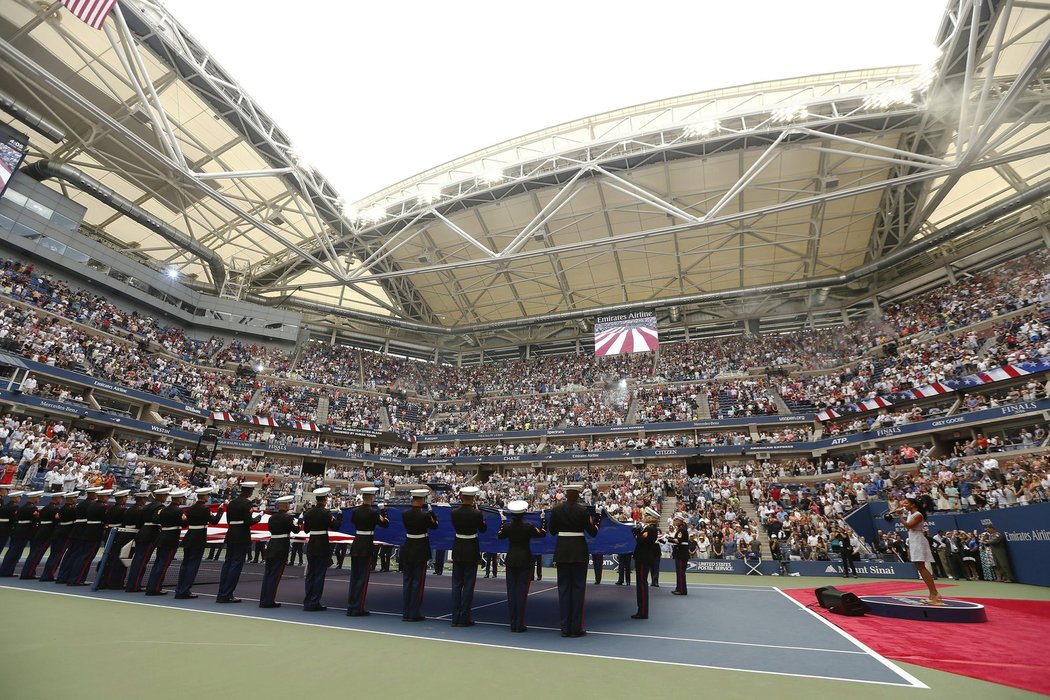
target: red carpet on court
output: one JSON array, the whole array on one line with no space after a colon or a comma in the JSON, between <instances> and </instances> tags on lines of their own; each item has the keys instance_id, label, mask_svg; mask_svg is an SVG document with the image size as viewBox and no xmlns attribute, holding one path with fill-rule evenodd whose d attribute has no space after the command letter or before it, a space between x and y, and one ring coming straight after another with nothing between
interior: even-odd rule
<instances>
[{"instance_id":1,"label":"red carpet on court","mask_svg":"<svg viewBox=\"0 0 1050 700\"><path fill-rule=\"evenodd\" d=\"M1046 653L1046 638L1050 625L1050 602L1008 599L964 598L986 607L988 621L984 623L943 623L907 620L873 616L849 617L833 614L815 605L813 610L884 657L1044 694L1050 694L1050 665ZM921 582L880 582L876 583L835 586L858 595L890 595L927 590ZM816 602L813 589L785 590L789 596L806 605Z\"/></svg>"}]
</instances>

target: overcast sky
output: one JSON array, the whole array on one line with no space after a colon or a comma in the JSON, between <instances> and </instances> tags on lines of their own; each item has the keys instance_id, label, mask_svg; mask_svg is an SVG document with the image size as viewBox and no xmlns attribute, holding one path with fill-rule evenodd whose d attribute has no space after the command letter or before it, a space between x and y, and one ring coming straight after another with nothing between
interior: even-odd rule
<instances>
[{"instance_id":1,"label":"overcast sky","mask_svg":"<svg viewBox=\"0 0 1050 700\"><path fill-rule=\"evenodd\" d=\"M857 0L714 2L540 0L506 3L455 0L429 3L401 1L290 3L286 0L166 0L167 7L289 135L307 161L323 173L350 203L415 174L487 146L556 124L631 105L722 87L835 71L923 63L930 58L945 0L883 0L877 4Z\"/></svg>"}]
</instances>

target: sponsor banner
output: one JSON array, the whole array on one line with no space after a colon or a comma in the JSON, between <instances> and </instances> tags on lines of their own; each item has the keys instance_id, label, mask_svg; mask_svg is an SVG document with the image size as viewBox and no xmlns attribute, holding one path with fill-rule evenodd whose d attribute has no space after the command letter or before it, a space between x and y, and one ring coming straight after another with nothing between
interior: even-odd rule
<instances>
[{"instance_id":1,"label":"sponsor banner","mask_svg":"<svg viewBox=\"0 0 1050 700\"><path fill-rule=\"evenodd\" d=\"M343 426L329 425L324 428L326 432L330 432L334 435L339 436L367 438L377 438L384 434L383 431L369 428L359 428Z\"/></svg>"},{"instance_id":2,"label":"sponsor banner","mask_svg":"<svg viewBox=\"0 0 1050 700\"><path fill-rule=\"evenodd\" d=\"M925 398L954 391L966 390L976 387L1016 378L1031 374L1050 372L1050 362L1028 362L1000 367L987 371L966 376L956 380L948 380L900 392L897 396L901 399L910 400ZM887 398L877 397L849 404L839 411L829 410L817 413L817 419L823 421L849 414L863 413L893 405Z\"/></svg>"},{"instance_id":3,"label":"sponsor banner","mask_svg":"<svg viewBox=\"0 0 1050 700\"><path fill-rule=\"evenodd\" d=\"M58 368L15 355L0 352L0 358L11 358L10 362L18 366L24 366L31 371L38 374L53 377L75 385L96 388L108 392L118 394L149 403L155 403L166 408L207 418L210 412L201 408L154 394L133 389L76 372Z\"/></svg>"},{"instance_id":4,"label":"sponsor banner","mask_svg":"<svg viewBox=\"0 0 1050 700\"><path fill-rule=\"evenodd\" d=\"M906 562L887 562L864 560L857 560L855 564L859 577L870 578L919 579L914 563ZM830 576L839 577L843 576L843 568L840 561L788 561L788 573L793 574L797 573L802 576Z\"/></svg>"},{"instance_id":5,"label":"sponsor banner","mask_svg":"<svg viewBox=\"0 0 1050 700\"><path fill-rule=\"evenodd\" d=\"M17 394L4 390L0 390L0 400L16 403L32 407L50 414L60 414L74 419L79 418L86 419L120 428L131 429L196 442L200 436L196 433L174 429L126 417L95 410L84 405L71 403L24 394Z\"/></svg>"},{"instance_id":6,"label":"sponsor banner","mask_svg":"<svg viewBox=\"0 0 1050 700\"><path fill-rule=\"evenodd\" d=\"M984 511L949 513L931 513L927 520L927 531L932 535L939 531L961 530L979 535L986 532L985 525L989 523L1004 535L1007 554L1017 582L1031 585L1050 586L1050 503L1039 503L1030 505ZM899 530L906 537L899 520L887 523L882 516L888 510L885 501L870 504L874 527L883 531Z\"/></svg>"},{"instance_id":7,"label":"sponsor banner","mask_svg":"<svg viewBox=\"0 0 1050 700\"><path fill-rule=\"evenodd\" d=\"M464 433L433 435L422 435L417 437L418 443L431 443L473 440L488 440L539 437L580 436L600 434L621 434L645 432L657 432L699 429L721 429L733 427L746 427L752 425L764 426L785 424L812 423L815 418L814 414L796 414L790 415L758 416L698 421L655 423L537 430L476 433Z\"/></svg>"},{"instance_id":8,"label":"sponsor banner","mask_svg":"<svg viewBox=\"0 0 1050 700\"><path fill-rule=\"evenodd\" d=\"M595 318L594 331L595 356L604 356L655 351L659 346L658 330L655 313L651 311L643 311Z\"/></svg>"}]
</instances>

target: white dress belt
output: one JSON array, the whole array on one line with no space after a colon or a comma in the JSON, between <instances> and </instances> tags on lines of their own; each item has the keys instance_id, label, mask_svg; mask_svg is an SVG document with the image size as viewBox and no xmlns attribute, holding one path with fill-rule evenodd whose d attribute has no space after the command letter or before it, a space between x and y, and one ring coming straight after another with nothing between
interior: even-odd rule
<instances>
[{"instance_id":1,"label":"white dress belt","mask_svg":"<svg viewBox=\"0 0 1050 700\"><path fill-rule=\"evenodd\" d=\"M177 526L173 526L171 527L160 527L161 531L173 531L181 529Z\"/></svg>"},{"instance_id":2,"label":"white dress belt","mask_svg":"<svg viewBox=\"0 0 1050 700\"><path fill-rule=\"evenodd\" d=\"M87 519L85 518L83 519L76 519L75 518L74 523L86 523L87 521Z\"/></svg>"},{"instance_id":3,"label":"white dress belt","mask_svg":"<svg viewBox=\"0 0 1050 700\"><path fill-rule=\"evenodd\" d=\"M424 533L425 534L407 534L406 532L406 537L412 539L422 539L427 537L428 535Z\"/></svg>"},{"instance_id":4,"label":"white dress belt","mask_svg":"<svg viewBox=\"0 0 1050 700\"><path fill-rule=\"evenodd\" d=\"M188 529L193 530L205 529L208 525L194 525L192 526L188 526Z\"/></svg>"},{"instance_id":5,"label":"white dress belt","mask_svg":"<svg viewBox=\"0 0 1050 700\"><path fill-rule=\"evenodd\" d=\"M570 532L564 531L558 533L557 532L558 536L577 537L583 537L585 533L581 532Z\"/></svg>"},{"instance_id":6,"label":"white dress belt","mask_svg":"<svg viewBox=\"0 0 1050 700\"><path fill-rule=\"evenodd\" d=\"M97 525L102 524L102 521L87 520L85 523L91 525Z\"/></svg>"},{"instance_id":7,"label":"white dress belt","mask_svg":"<svg viewBox=\"0 0 1050 700\"><path fill-rule=\"evenodd\" d=\"M290 538L290 534L288 533L284 533L286 534L271 534L270 537L271 540L276 539L285 539Z\"/></svg>"},{"instance_id":8,"label":"white dress belt","mask_svg":"<svg viewBox=\"0 0 1050 700\"><path fill-rule=\"evenodd\" d=\"M245 523L245 521L228 521L227 525L241 525Z\"/></svg>"},{"instance_id":9,"label":"white dress belt","mask_svg":"<svg viewBox=\"0 0 1050 700\"><path fill-rule=\"evenodd\" d=\"M362 535L360 536L367 535L374 535L374 531L368 531L358 530L355 535Z\"/></svg>"},{"instance_id":10,"label":"white dress belt","mask_svg":"<svg viewBox=\"0 0 1050 700\"><path fill-rule=\"evenodd\" d=\"M10 522L10 519L8 518L2 518L1 520L0 518L0 523L3 523Z\"/></svg>"},{"instance_id":11,"label":"white dress belt","mask_svg":"<svg viewBox=\"0 0 1050 700\"><path fill-rule=\"evenodd\" d=\"M455 537L458 539L463 539L467 540L472 539L477 539L478 535L476 534L472 534L468 535L456 533Z\"/></svg>"},{"instance_id":12,"label":"white dress belt","mask_svg":"<svg viewBox=\"0 0 1050 700\"><path fill-rule=\"evenodd\" d=\"M326 530L324 531L310 531L306 533L308 536L312 536L327 535L328 531Z\"/></svg>"},{"instance_id":13,"label":"white dress belt","mask_svg":"<svg viewBox=\"0 0 1050 700\"><path fill-rule=\"evenodd\" d=\"M139 531L138 528L130 527L122 527L118 529L119 532L132 533L136 533Z\"/></svg>"}]
</instances>

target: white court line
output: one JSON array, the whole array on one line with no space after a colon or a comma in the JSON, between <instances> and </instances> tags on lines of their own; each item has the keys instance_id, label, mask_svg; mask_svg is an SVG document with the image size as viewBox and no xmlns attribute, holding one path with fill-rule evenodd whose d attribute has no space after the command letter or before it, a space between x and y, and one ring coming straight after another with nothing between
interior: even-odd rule
<instances>
[{"instance_id":1,"label":"white court line","mask_svg":"<svg viewBox=\"0 0 1050 700\"><path fill-rule=\"evenodd\" d=\"M187 645L194 646L201 645L226 646L270 647L273 644L251 643L204 642L199 642L195 641L191 642L160 640L111 640L110 643L117 644L155 644L178 645Z\"/></svg>"},{"instance_id":2,"label":"white court line","mask_svg":"<svg viewBox=\"0 0 1050 700\"><path fill-rule=\"evenodd\" d=\"M470 611L473 611L497 605L508 603L510 599L504 598L503 600L499 600L494 602L472 607ZM551 591L552 590L557 590L556 586L549 588L531 592L526 596L530 596ZM434 618L439 620L448 619L451 617L452 613L448 613Z\"/></svg>"},{"instance_id":3,"label":"white court line","mask_svg":"<svg viewBox=\"0 0 1050 700\"><path fill-rule=\"evenodd\" d=\"M783 590L776 588L778 592L801 609L846 639L908 682L911 687L924 689L930 688L922 682L870 648L840 628L787 594Z\"/></svg>"},{"instance_id":4,"label":"white court line","mask_svg":"<svg viewBox=\"0 0 1050 700\"><path fill-rule=\"evenodd\" d=\"M660 665L779 676L900 687L911 687L907 684L826 676L781 672L747 668L743 668L604 655L585 652L565 651L510 645L432 637L359 628L266 617L230 612L202 610L169 606L161 603L131 601L55 591L47 591L0 584L0 589L4 589L84 599L94 601L150 607L160 609L223 616L258 621L279 623L401 638L419 641L426 641L504 649L518 652L525 651L535 653L574 656L584 656L621 662L628 661ZM901 676L914 681L913 687L927 687L868 650L874 657L882 661ZM861 648L867 648L851 638Z\"/></svg>"}]
</instances>

